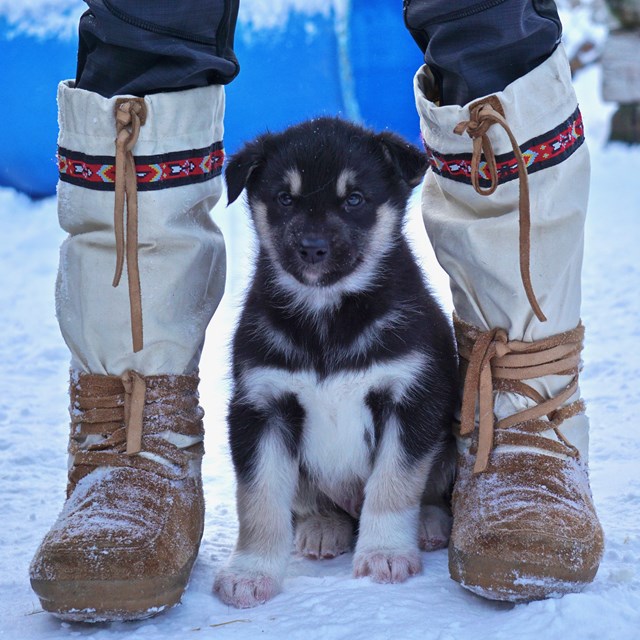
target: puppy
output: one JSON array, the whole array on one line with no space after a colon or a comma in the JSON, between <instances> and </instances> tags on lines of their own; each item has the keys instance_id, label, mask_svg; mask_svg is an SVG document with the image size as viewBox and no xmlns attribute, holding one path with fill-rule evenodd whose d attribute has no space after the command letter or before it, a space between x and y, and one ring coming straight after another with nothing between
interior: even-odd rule
<instances>
[{"instance_id":1,"label":"puppy","mask_svg":"<svg viewBox=\"0 0 640 640\"><path fill-rule=\"evenodd\" d=\"M420 151L391 133L377 134L338 119L323 118L301 124L276 135L263 135L232 157L225 172L230 204L245 188L259 243L256 268L233 343L233 393L228 413L230 446L237 479L239 538L228 564L218 573L214 588L224 602L242 608L264 602L280 590L293 540L299 553L310 558L332 558L350 550L355 528L359 528L353 562L354 574L383 582L400 582L421 570L420 550L446 546L451 523L446 504L453 473L451 425L456 402L457 363L450 324L428 290L401 229L408 198L426 171L426 159Z\"/></svg>"}]
</instances>

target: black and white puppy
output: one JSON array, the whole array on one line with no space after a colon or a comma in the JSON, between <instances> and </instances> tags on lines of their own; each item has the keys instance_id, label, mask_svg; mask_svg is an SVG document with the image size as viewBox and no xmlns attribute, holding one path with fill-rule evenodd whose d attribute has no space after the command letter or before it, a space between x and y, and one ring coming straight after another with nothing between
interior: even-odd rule
<instances>
[{"instance_id":1,"label":"black and white puppy","mask_svg":"<svg viewBox=\"0 0 640 640\"><path fill-rule=\"evenodd\" d=\"M376 134L339 119L325 118L303 123L276 135L263 135L232 157L225 172L230 203L245 189L259 241L256 269L233 344L234 389L228 415L230 443L237 480L239 539L228 564L216 575L215 590L225 603L247 608L267 600L280 589L294 537L297 550L309 558L331 558L350 550L356 525L358 532L353 563L355 576L369 575L378 582L400 582L421 570L421 550L446 546L450 525L446 502L454 467L450 428L457 398L457 364L452 333L447 319L427 289L420 270L402 232L404 212L413 187L421 182L427 162L421 151L391 133Z\"/></svg>"}]
</instances>

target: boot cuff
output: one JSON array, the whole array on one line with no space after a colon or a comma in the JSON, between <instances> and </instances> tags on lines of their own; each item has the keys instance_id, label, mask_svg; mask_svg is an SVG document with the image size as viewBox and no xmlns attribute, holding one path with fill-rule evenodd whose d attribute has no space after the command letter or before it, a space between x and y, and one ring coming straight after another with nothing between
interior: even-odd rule
<instances>
[{"instance_id":1,"label":"boot cuff","mask_svg":"<svg viewBox=\"0 0 640 640\"><path fill-rule=\"evenodd\" d=\"M554 129L561 122L570 118L577 106L577 99L571 83L569 64L563 47L559 46L547 60L529 73L510 84L501 92L497 93L515 138L519 141L528 140ZM469 149L469 140L452 132L458 123L470 117L469 106L448 105L440 107L428 98L433 95L433 78L426 65L418 70L414 80L414 86L417 110L421 116L422 135L427 146L443 153L466 153ZM488 133L496 155L512 151L508 137L495 128Z\"/></svg>"},{"instance_id":2,"label":"boot cuff","mask_svg":"<svg viewBox=\"0 0 640 640\"><path fill-rule=\"evenodd\" d=\"M141 129L135 150L136 155L153 155L203 147L203 140L209 143L223 139L223 119L225 100L224 88L218 84L189 90L148 95L144 99L147 109L147 121ZM68 80L60 83L58 89L59 124L60 130L58 145L66 149L79 150L91 155L113 155L116 126L114 115L116 101L120 96L107 99L94 92L74 88L74 82Z\"/></svg>"}]
</instances>

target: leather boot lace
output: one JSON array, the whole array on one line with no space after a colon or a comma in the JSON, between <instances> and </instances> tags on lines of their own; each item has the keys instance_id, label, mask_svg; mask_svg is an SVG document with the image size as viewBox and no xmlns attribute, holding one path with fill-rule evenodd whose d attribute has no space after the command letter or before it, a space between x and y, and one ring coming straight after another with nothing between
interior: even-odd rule
<instances>
[{"instance_id":1,"label":"leather boot lace","mask_svg":"<svg viewBox=\"0 0 640 640\"><path fill-rule=\"evenodd\" d=\"M126 257L133 351L137 352L143 349L143 328L141 294L138 260L138 211L136 166L132 150L138 139L140 128L146 121L146 106L143 98L123 98L117 100L115 109L116 131L114 224L116 244L116 265L113 283L114 288L119 285ZM125 202L127 213L125 234Z\"/></svg>"},{"instance_id":2,"label":"leather boot lace","mask_svg":"<svg viewBox=\"0 0 640 640\"><path fill-rule=\"evenodd\" d=\"M459 123L454 129L454 133L461 135L466 132L473 141L471 165L471 182L476 192L483 196L489 196L495 191L499 183L496 159L491 142L487 134L491 126L497 124L504 130L509 138L518 167L519 189L519 259L521 279L530 305L537 318L543 323L546 319L533 290L530 274L530 204L527 167L518 144L504 116L504 111L500 102L495 95L470 105L470 119ZM490 185L486 188L480 187L480 162L484 155L490 178Z\"/></svg>"},{"instance_id":3,"label":"leather boot lace","mask_svg":"<svg viewBox=\"0 0 640 640\"><path fill-rule=\"evenodd\" d=\"M168 478L179 479L187 476L190 459L203 453L203 411L199 404L197 388L199 380L197 375L176 376L162 375L146 377L130 370L121 377L83 374L71 384L71 434L69 451L72 457L68 491L70 495L79 480L98 467L133 467L147 470ZM184 438L188 447L180 448L171 442L172 438Z\"/></svg>"},{"instance_id":4,"label":"leather boot lace","mask_svg":"<svg viewBox=\"0 0 640 640\"><path fill-rule=\"evenodd\" d=\"M500 445L527 446L573 457L578 457L578 450L564 437L559 428L564 420L584 411L584 403L580 399L563 406L577 392L581 353L583 346L584 328L581 323L574 329L532 342L509 340L505 330L498 328L483 332L454 316L454 323L460 358L466 366L460 421L460 436L470 436L476 428L476 415L478 420L477 447L471 452L476 454L474 474L486 470L493 447ZM497 391L517 394L534 401L535 405L495 422L494 413L494 395ZM571 380L558 394L546 400L536 389L523 381L550 375L571 375ZM540 435L553 430L557 439Z\"/></svg>"}]
</instances>

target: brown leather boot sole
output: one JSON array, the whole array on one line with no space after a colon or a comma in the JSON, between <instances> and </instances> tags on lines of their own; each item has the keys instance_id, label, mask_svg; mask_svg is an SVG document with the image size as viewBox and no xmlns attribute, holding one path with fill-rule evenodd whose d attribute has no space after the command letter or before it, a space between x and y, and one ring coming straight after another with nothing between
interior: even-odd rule
<instances>
[{"instance_id":1,"label":"brown leather boot sole","mask_svg":"<svg viewBox=\"0 0 640 640\"><path fill-rule=\"evenodd\" d=\"M589 570L579 574L569 570L563 571L563 567L525 562L516 565L494 557L483 557L458 550L453 546L449 547L449 569L451 578L473 593L488 599L518 603L545 599L582 591L584 587L593 581L598 568L597 564Z\"/></svg>"},{"instance_id":2,"label":"brown leather boot sole","mask_svg":"<svg viewBox=\"0 0 640 640\"><path fill-rule=\"evenodd\" d=\"M31 586L40 599L41 604L44 610L65 621L80 622L106 622L140 620L151 617L179 603L187 585L192 566L195 560L195 555L180 573L170 576L160 576L130 580L58 580L50 581L31 578Z\"/></svg>"}]
</instances>

